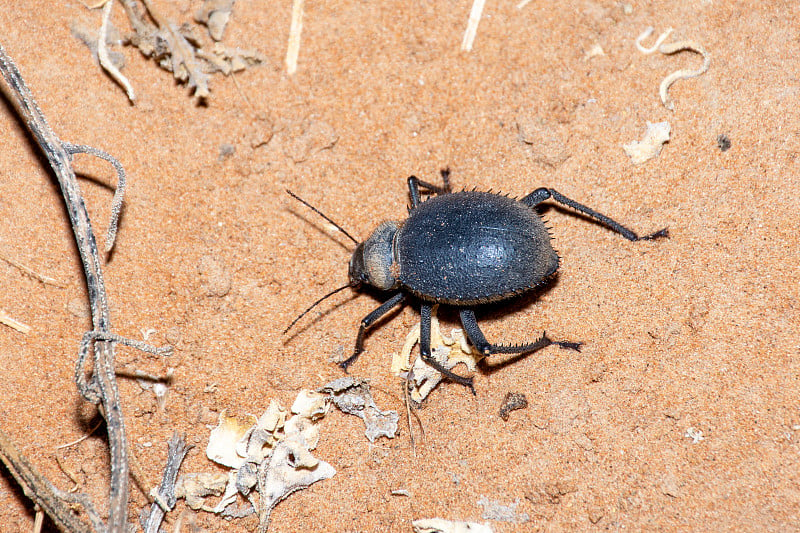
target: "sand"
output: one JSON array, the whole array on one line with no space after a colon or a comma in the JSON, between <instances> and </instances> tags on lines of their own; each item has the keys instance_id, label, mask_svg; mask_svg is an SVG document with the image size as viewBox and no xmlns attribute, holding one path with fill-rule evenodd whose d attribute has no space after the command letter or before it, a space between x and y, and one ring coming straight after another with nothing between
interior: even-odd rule
<instances>
[{"instance_id":1,"label":"sand","mask_svg":"<svg viewBox=\"0 0 800 533\"><path fill-rule=\"evenodd\" d=\"M197 105L189 90L131 47L117 47L138 99L134 107L69 30L75 20L97 29L101 15L77 2L23 1L0 13L3 46L16 61L53 128L63 140L103 148L123 162L131 180L115 249L104 267L114 333L177 348L169 360L119 347L117 361L129 443L139 481L147 490L159 482L168 438L177 430L193 445L183 472L222 471L203 452L219 411L260 415L273 398L288 408L301 388L315 389L344 374L331 360L350 354L360 319L383 301L380 293L340 293L303 319L288 337L281 331L314 299L346 282L351 243L284 192L291 188L363 240L380 221L406 217L408 174L436 182L440 168L450 167L454 186L522 195L549 186L644 234L668 226L669 240L632 243L559 207L543 211L563 262L556 280L527 298L477 311L484 333L495 342L521 342L541 335L585 343L580 353L551 348L504 366L500 356L475 373L476 397L457 384L442 383L418 412L412 449L401 381L388 367L419 315L411 303L374 327L351 374L369 380L378 406L401 413L398 437L367 442L361 420L332 410L321 422L317 455L339 472L280 503L272 514L271 532L411 531L411 520L430 517L487 522L498 532L543 530L788 531L800 525L800 279L797 216L800 66L797 50L798 6L790 2L665 1L630 4L582 1L487 2L470 53L459 50L471 8L470 2L307 2L295 75L284 66L291 16L291 3L237 2L223 42L262 53L266 62L232 77L213 76L206 105ZM0 254L64 284L48 286L0 260L0 309L32 328L27 335L0 325L0 418L3 428L37 467L64 491L76 486L106 509L109 452L102 427L77 446L55 449L89 433L101 418L77 393L72 376L79 340L89 325L82 271L57 184L7 102L0 106ZM695 52L641 54L633 41L647 27L675 30L667 41L694 40L710 54L709 72L670 87L671 112L659 100L658 85L670 72L703 64ZM115 176L105 161L74 157L98 239L105 234ZM5 470L0 479L0 530L30 530L33 508ZM670 122L672 136L656 158L634 166L622 146L644 137L647 123ZM182 500L170 517L209 531L253 531L254 517L226 522L211 514L188 512ZM175 372L164 409L129 374L139 371L162 375ZM171 20L190 23L198 1L158 2ZM529 406L502 420L498 411L507 392L525 393ZM147 501L132 484L131 521ZM447 328L457 325L457 314L443 309L440 315ZM111 21L128 30L121 7L115 6ZM729 138L730 149L720 150L719 135Z\"/></svg>"}]
</instances>

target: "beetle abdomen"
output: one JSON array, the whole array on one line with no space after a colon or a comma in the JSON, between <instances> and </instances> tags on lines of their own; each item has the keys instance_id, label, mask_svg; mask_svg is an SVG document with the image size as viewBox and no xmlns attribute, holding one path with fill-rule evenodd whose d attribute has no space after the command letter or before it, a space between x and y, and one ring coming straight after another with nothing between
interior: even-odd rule
<instances>
[{"instance_id":1,"label":"beetle abdomen","mask_svg":"<svg viewBox=\"0 0 800 533\"><path fill-rule=\"evenodd\" d=\"M551 246L549 234L538 214L531 208L515 200L497 194L467 191L436 196L420 204L410 212L409 217L396 234L395 250L400 283L417 296L425 300L454 305L471 305L499 300L535 287L558 269L558 256Z\"/></svg>"}]
</instances>

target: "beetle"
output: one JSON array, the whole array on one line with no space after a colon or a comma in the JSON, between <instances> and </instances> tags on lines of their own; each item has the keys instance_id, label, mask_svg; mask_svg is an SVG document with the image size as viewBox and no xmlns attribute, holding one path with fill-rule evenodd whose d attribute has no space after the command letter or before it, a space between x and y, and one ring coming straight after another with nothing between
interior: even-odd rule
<instances>
[{"instance_id":1,"label":"beetle","mask_svg":"<svg viewBox=\"0 0 800 533\"><path fill-rule=\"evenodd\" d=\"M439 186L423 181L412 175L407 180L411 204L408 217L405 221L387 221L380 224L365 241L359 242L324 214L291 192L287 192L330 222L357 244L349 263L349 283L320 298L290 324L285 333L304 315L327 297L348 287L356 289L368 285L390 294L387 300L361 320L353 354L339 364L345 371L363 353L366 330L393 308L415 298L420 304L420 357L448 378L469 388L474 393L473 378L461 376L448 370L431 356L431 309L436 303L456 307L465 332L477 351L485 356L496 354L529 354L551 345L579 351L582 343L551 340L545 333L536 341L515 345L492 344L486 339L477 322L473 307L508 300L539 287L553 277L560 264L560 258L551 243L551 235L535 208L550 199L587 216L631 241L652 240L670 236L666 228L641 237L616 221L549 188L539 188L519 200L493 192L469 191L451 192L448 169L440 171L445 185ZM422 193L432 195L426 200L422 201Z\"/></svg>"}]
</instances>

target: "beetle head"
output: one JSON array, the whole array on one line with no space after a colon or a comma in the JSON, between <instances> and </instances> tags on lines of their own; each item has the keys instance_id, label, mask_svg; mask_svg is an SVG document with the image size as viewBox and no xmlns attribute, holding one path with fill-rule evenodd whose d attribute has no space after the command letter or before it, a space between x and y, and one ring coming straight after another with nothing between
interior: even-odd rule
<instances>
[{"instance_id":1,"label":"beetle head","mask_svg":"<svg viewBox=\"0 0 800 533\"><path fill-rule=\"evenodd\" d=\"M357 246L350 261L349 268L350 285L356 287L362 284L368 284L382 290L389 290L397 286L398 282L396 275L392 271L394 260L393 241L398 228L397 222L388 221L379 225L368 239Z\"/></svg>"}]
</instances>

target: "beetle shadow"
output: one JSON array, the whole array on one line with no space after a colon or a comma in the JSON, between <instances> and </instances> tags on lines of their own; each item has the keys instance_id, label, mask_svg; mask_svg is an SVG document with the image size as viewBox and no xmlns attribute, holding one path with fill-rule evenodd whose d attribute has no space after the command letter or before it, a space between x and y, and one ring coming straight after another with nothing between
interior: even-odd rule
<instances>
[{"instance_id":1,"label":"beetle shadow","mask_svg":"<svg viewBox=\"0 0 800 533\"><path fill-rule=\"evenodd\" d=\"M287 208L287 211L311 227L326 239L334 243L339 247L348 252L348 254L352 255L354 248L351 248L335 237L335 235L328 231L316 221L311 220L302 214L291 208ZM341 233L338 229L336 233Z\"/></svg>"},{"instance_id":2,"label":"beetle shadow","mask_svg":"<svg viewBox=\"0 0 800 533\"><path fill-rule=\"evenodd\" d=\"M408 297L403 303L395 305L392 309L382 316L365 331L365 341L373 331L377 331L383 325L395 318L406 306L410 306L419 313L419 303L412 297L406 293ZM384 291L368 285L361 285L355 292L355 296L366 296L374 302L374 307L371 307L367 313L371 312L395 295L397 291ZM366 315L359 317L359 323Z\"/></svg>"},{"instance_id":3,"label":"beetle shadow","mask_svg":"<svg viewBox=\"0 0 800 533\"><path fill-rule=\"evenodd\" d=\"M73 168L76 178L97 186L110 192L112 197L108 199L107 208L110 211L113 200L113 196L116 192L115 185L102 178L86 172L79 172ZM117 222L117 234L121 233L127 207L127 202L123 201L121 205ZM116 245L109 252L105 252L105 261L109 263L113 260L114 254L116 250ZM100 228L101 232L107 232L109 221L105 220L105 226ZM103 242L99 249L103 250L107 234L103 233L102 236ZM97 233L97 228L94 229Z\"/></svg>"},{"instance_id":4,"label":"beetle shadow","mask_svg":"<svg viewBox=\"0 0 800 533\"><path fill-rule=\"evenodd\" d=\"M512 314L526 312L536 304L541 295L545 294L556 287L559 281L559 274L557 271L550 279L540 286L519 296L499 302L474 307L479 326L483 320L494 320L501 321ZM477 365L482 374L489 375L539 352L535 352L528 352L520 354L496 354L481 359ZM486 338L490 343L499 344L523 344L537 341L543 330L534 338L513 338L512 336L500 338Z\"/></svg>"},{"instance_id":5,"label":"beetle shadow","mask_svg":"<svg viewBox=\"0 0 800 533\"><path fill-rule=\"evenodd\" d=\"M548 211L553 210L565 215L570 216L579 220L587 222L599 227L613 232L603 223L583 213L557 203L542 203L534 207L534 209L540 216L548 228L551 221L550 219L544 218L544 216Z\"/></svg>"},{"instance_id":6,"label":"beetle shadow","mask_svg":"<svg viewBox=\"0 0 800 533\"><path fill-rule=\"evenodd\" d=\"M297 326L293 328L291 334L288 334L285 339L284 344L287 344L292 341L296 337L301 335L320 320L326 317L341 307L346 305L361 295L361 291L355 291L348 297L342 301L329 306L315 314L313 318L308 318L306 322L304 319L305 324L301 326Z\"/></svg>"},{"instance_id":7,"label":"beetle shadow","mask_svg":"<svg viewBox=\"0 0 800 533\"><path fill-rule=\"evenodd\" d=\"M350 297L338 303L319 313L314 319L309 321L306 325L298 328L290 335L285 339L284 344L291 342L294 338L306 332L315 323L355 299L363 295L369 296L377 303L376 308L382 303L388 299L386 292L369 286L362 286L351 293ZM379 329L381 326L395 318L403 309L407 303L404 305L398 305L382 316L369 328L365 331L364 338L364 343L368 339L372 331ZM355 342L355 336L352 341Z\"/></svg>"}]
</instances>

